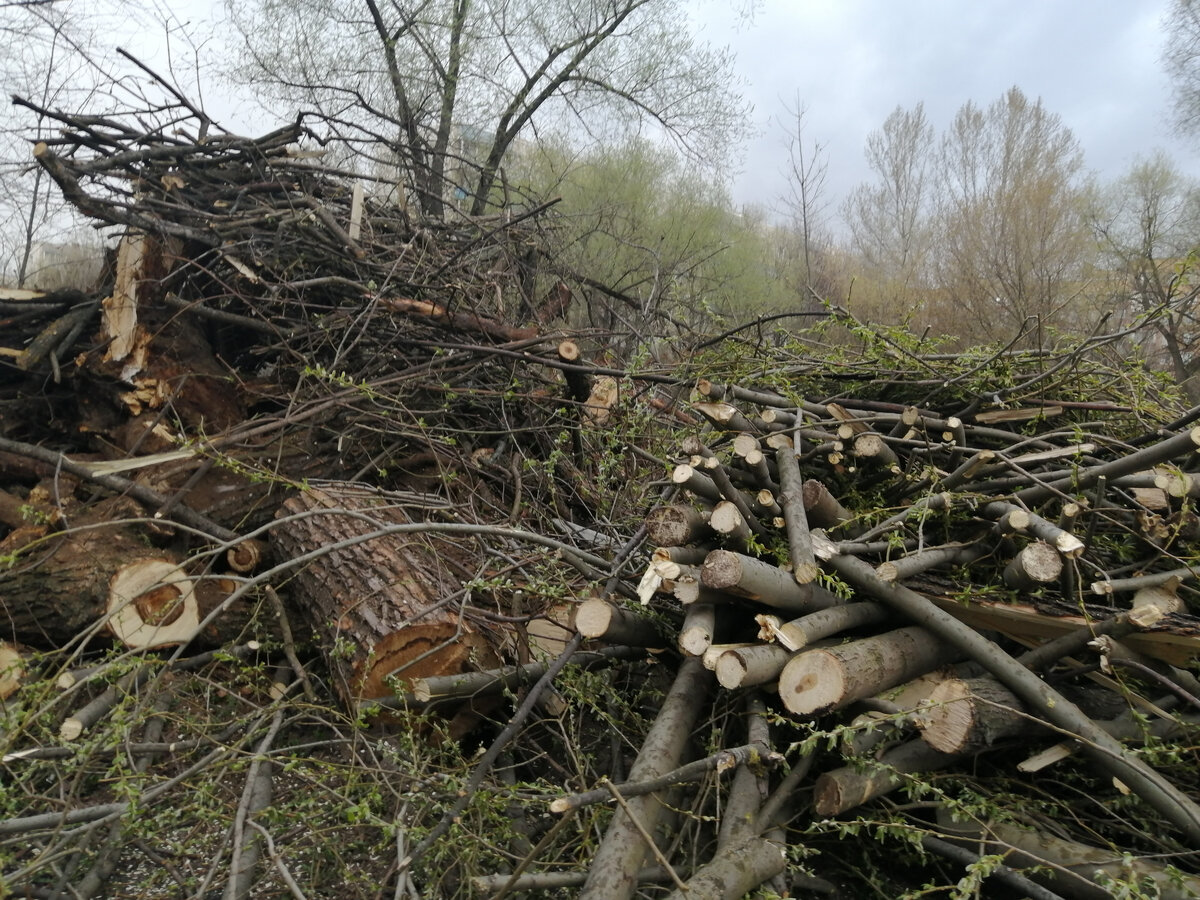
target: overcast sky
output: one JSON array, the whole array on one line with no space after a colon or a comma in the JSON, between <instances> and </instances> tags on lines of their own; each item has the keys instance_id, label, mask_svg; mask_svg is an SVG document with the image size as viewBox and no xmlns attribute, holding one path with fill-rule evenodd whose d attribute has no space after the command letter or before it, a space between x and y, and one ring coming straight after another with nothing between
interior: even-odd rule
<instances>
[{"instance_id":1,"label":"overcast sky","mask_svg":"<svg viewBox=\"0 0 1200 900\"><path fill-rule=\"evenodd\" d=\"M1175 139L1169 125L1169 86L1159 59L1165 36L1161 25L1170 0L762 0L751 22L740 22L724 2L702 2L697 15L703 40L735 49L759 134L746 143L744 164L734 186L735 201L772 206L781 194L781 167L786 163L785 134L781 129L784 107L793 105L796 94L807 107L806 136L827 146L829 192L835 208L849 189L871 176L862 156L866 138L898 105L910 107L923 100L928 117L939 133L968 99L985 108L1014 85L1061 117L1082 144L1088 168L1105 178L1119 176L1136 157L1162 147L1190 174L1200 175L1200 142Z\"/></svg>"}]
</instances>

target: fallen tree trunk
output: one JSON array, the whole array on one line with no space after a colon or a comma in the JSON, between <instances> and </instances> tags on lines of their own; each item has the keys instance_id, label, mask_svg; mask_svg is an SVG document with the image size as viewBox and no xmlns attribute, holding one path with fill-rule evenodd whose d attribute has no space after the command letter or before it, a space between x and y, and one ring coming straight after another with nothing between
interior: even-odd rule
<instances>
[{"instance_id":1,"label":"fallen tree trunk","mask_svg":"<svg viewBox=\"0 0 1200 900\"><path fill-rule=\"evenodd\" d=\"M454 569L455 558L464 554L449 540L428 535L371 536L381 528L411 521L405 510L383 494L347 485L309 490L285 502L272 538L277 556L295 562L295 575L287 587L296 606L302 609L316 632L343 701L353 708L360 699L381 697L417 678L453 674L472 668L496 668L501 662L487 635L461 612L461 604L449 602L459 592L465 569Z\"/></svg>"}]
</instances>

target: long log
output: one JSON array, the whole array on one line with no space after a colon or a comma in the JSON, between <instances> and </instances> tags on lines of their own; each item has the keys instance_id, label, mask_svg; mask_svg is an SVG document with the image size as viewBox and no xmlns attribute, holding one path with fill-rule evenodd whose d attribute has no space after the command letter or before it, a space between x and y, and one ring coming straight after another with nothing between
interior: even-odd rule
<instances>
[{"instance_id":1,"label":"long log","mask_svg":"<svg viewBox=\"0 0 1200 900\"><path fill-rule=\"evenodd\" d=\"M590 598L574 610L573 623L577 631L586 638L601 639L611 643L647 647L663 647L665 641L652 621L646 617L612 603L602 598Z\"/></svg>"},{"instance_id":2,"label":"long log","mask_svg":"<svg viewBox=\"0 0 1200 900\"><path fill-rule=\"evenodd\" d=\"M784 515L794 579L801 584L814 582L820 573L814 554L804 501L804 483L793 448L781 447L776 450L775 458L779 474L781 492L777 500Z\"/></svg>"},{"instance_id":3,"label":"long log","mask_svg":"<svg viewBox=\"0 0 1200 900\"><path fill-rule=\"evenodd\" d=\"M842 814L903 785L906 775L936 771L947 768L965 758L964 755L942 753L919 739L913 739L887 752L879 760L864 767L861 763L825 772L816 779L813 798L815 812L820 816L833 816Z\"/></svg>"},{"instance_id":4,"label":"long log","mask_svg":"<svg viewBox=\"0 0 1200 900\"><path fill-rule=\"evenodd\" d=\"M836 596L814 584L797 584L789 573L762 560L725 550L716 550L707 555L701 571L703 585L773 607L801 613L814 611L836 605L841 602Z\"/></svg>"},{"instance_id":5,"label":"long log","mask_svg":"<svg viewBox=\"0 0 1200 900\"><path fill-rule=\"evenodd\" d=\"M890 614L886 607L878 603L862 602L852 602L830 607L772 627L773 638L790 651L798 651L818 641L851 629L886 621Z\"/></svg>"},{"instance_id":6,"label":"long log","mask_svg":"<svg viewBox=\"0 0 1200 900\"><path fill-rule=\"evenodd\" d=\"M659 799L653 794L627 800L628 812L621 810L615 814L593 858L588 877L579 895L580 900L628 900L636 890L638 873L648 853L641 831L653 834L665 808ZM690 658L684 661L629 773L629 781L648 781L678 766L693 725L700 713L711 685L711 676L697 658Z\"/></svg>"},{"instance_id":7,"label":"long log","mask_svg":"<svg viewBox=\"0 0 1200 900\"><path fill-rule=\"evenodd\" d=\"M781 646L774 644L758 644L729 650L721 654L716 661L715 670L719 683L727 689L763 684L776 680L793 654Z\"/></svg>"}]
</instances>

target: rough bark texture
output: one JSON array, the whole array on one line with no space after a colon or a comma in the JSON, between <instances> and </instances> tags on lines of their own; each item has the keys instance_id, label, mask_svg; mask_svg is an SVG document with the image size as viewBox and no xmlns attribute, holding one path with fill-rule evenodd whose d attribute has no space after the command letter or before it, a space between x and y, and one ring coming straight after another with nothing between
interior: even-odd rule
<instances>
[{"instance_id":1,"label":"rough bark texture","mask_svg":"<svg viewBox=\"0 0 1200 900\"><path fill-rule=\"evenodd\" d=\"M287 501L272 537L277 557L296 562L295 574L286 589L309 618L334 673L339 693L347 703L390 694L389 675L403 684L414 678L458 673L470 667L493 668L501 661L487 639L460 611L460 604L449 602L470 573L454 563L459 554L451 541L429 536L397 535L365 539L379 528L410 521L403 508L379 493L349 487L311 489ZM314 553L337 543L338 549Z\"/></svg>"}]
</instances>

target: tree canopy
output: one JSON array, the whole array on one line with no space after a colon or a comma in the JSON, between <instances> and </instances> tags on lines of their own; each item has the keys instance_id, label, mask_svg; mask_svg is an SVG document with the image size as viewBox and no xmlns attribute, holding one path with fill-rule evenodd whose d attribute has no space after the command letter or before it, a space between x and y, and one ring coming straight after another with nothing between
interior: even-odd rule
<instances>
[{"instance_id":1,"label":"tree canopy","mask_svg":"<svg viewBox=\"0 0 1200 900\"><path fill-rule=\"evenodd\" d=\"M443 216L449 199L478 216L492 203L507 154L524 135L549 131L567 132L578 141L648 130L667 137L695 161L723 162L745 119L746 107L736 90L730 53L699 43L690 33L682 0L389 0L260 0L247 4L227 0L227 8L244 39L245 53L238 76L274 97L317 112L336 137L395 169L425 214Z\"/></svg>"}]
</instances>

